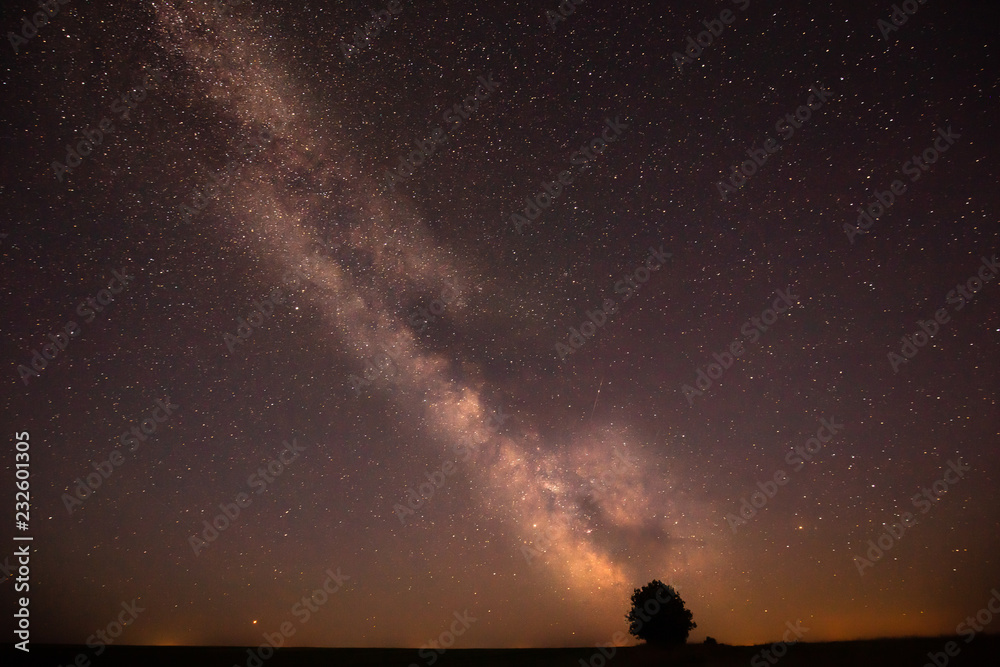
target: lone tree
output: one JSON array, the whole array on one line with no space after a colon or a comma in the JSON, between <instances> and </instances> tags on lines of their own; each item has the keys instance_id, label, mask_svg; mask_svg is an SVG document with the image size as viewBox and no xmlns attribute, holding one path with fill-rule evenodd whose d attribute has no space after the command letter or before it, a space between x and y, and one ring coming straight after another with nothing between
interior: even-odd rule
<instances>
[{"instance_id":1,"label":"lone tree","mask_svg":"<svg viewBox=\"0 0 1000 667\"><path fill-rule=\"evenodd\" d=\"M665 646L685 643L691 630L697 626L692 620L692 613L685 608L683 600L672 586L665 585L658 580L654 580L640 589L635 589L631 597L632 607L626 615L630 634L651 644Z\"/></svg>"}]
</instances>

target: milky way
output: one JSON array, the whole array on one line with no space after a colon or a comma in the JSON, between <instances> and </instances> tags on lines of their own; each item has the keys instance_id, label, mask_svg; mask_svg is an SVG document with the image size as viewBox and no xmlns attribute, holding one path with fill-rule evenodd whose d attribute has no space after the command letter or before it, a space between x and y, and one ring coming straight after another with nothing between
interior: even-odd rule
<instances>
[{"instance_id":1,"label":"milky way","mask_svg":"<svg viewBox=\"0 0 1000 667\"><path fill-rule=\"evenodd\" d=\"M481 387L454 377L450 369L465 360L425 351L410 328L397 315L401 294L438 294L448 277L460 285L471 285L479 278L439 248L417 215L377 195L377 183L363 175L334 135L327 141L308 139L316 120L294 100L303 96L287 69L263 66L249 55L263 48L235 24L192 9L181 12L164 5L158 10L165 41L182 52L221 115L238 118L248 133L259 127L274 128L275 146L261 163L251 165L218 205L225 206L226 233L249 239L253 250L276 276L296 267L307 267L312 286L310 301L336 336L328 341L361 359L391 350L398 370L396 399L418 412L429 437L442 443L468 442L479 454L467 464L481 513L493 519L510 521L519 538L530 548L549 531L554 533L548 559L583 591L608 586L620 597L645 567L630 563L632 552L646 553L645 543L661 543L660 567L669 568L668 555L683 554L685 567L699 558L706 511L696 503L659 500L671 489L670 473L642 474L656 466L620 428L588 425L557 453L524 421L497 434L486 422L491 411ZM327 239L315 221L322 217L323 204L296 195L295 187L280 175L298 173L304 168L301 156L314 152L329 157L329 165L308 174L318 189L335 191L364 223L338 237L337 253L360 255L372 269L371 280L348 264L314 251ZM449 318L462 319L465 302L461 287L449 307ZM635 461L619 463L614 449L635 453ZM599 497L589 490L610 470ZM218 32L214 39L196 37L201 28ZM684 550L670 544L674 534L686 542Z\"/></svg>"}]
</instances>

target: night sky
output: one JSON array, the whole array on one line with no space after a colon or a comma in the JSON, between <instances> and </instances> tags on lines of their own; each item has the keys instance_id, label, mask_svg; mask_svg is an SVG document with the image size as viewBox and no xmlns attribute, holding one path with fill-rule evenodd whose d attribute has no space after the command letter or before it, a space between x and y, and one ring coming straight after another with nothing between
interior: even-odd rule
<instances>
[{"instance_id":1,"label":"night sky","mask_svg":"<svg viewBox=\"0 0 1000 667\"><path fill-rule=\"evenodd\" d=\"M4 449L4 556L13 562L14 534L31 535L31 642L84 642L133 602L142 610L115 643L257 645L288 622L293 646L419 647L469 616L456 648L590 646L623 631L631 590L657 578L678 588L698 626L690 637L738 644L778 640L789 621L809 628L806 641L953 633L1000 586L1000 479L997 353L1000 335L997 9L978 3L910 0L894 25L892 3L628 2L526 2L219 3L181 0L134 3L100 1L62 3L34 35L35 2L4 3L0 142ZM14 529L15 434L27 431L30 444L30 529ZM0 585L5 619L15 610L14 580ZM306 614L301 600L326 582L329 595Z\"/></svg>"}]
</instances>

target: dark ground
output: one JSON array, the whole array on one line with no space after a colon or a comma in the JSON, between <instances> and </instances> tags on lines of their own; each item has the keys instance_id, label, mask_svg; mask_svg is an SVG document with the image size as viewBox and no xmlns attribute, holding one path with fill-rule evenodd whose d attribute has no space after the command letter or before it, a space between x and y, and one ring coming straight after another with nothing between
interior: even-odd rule
<instances>
[{"instance_id":1,"label":"dark ground","mask_svg":"<svg viewBox=\"0 0 1000 667\"><path fill-rule=\"evenodd\" d=\"M248 665L247 648L213 647L148 647L110 646L99 658L83 646L33 646L29 656L16 650L16 664L71 666L82 651L94 667L138 666L145 667L232 667L268 667L330 665L341 667L359 666L430 667L429 656L421 657L416 649L322 649L302 648L280 649L270 659ZM581 660L596 667L613 667L671 665L701 665L710 666L749 665L759 667L772 664L759 654L771 645L741 647L692 644L670 651L659 651L643 646L617 649L611 660L590 659L601 654L593 648L541 649L456 649L447 651L433 663L437 667L497 667L509 665L518 667L553 666L581 667ZM774 663L786 667L923 666L931 663L928 653L942 653L947 641L955 641L961 652L954 658L938 657L938 667L957 665L961 667L997 667L1000 663L1000 636L980 636L967 645L963 638L914 638L825 643L804 643L791 647L786 655ZM89 667L85 661L79 667Z\"/></svg>"}]
</instances>

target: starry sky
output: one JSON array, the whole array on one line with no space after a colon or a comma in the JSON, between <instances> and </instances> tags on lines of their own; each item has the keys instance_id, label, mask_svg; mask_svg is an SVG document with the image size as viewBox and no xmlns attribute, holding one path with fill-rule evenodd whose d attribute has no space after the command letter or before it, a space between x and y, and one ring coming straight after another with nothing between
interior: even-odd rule
<instances>
[{"instance_id":1,"label":"starry sky","mask_svg":"<svg viewBox=\"0 0 1000 667\"><path fill-rule=\"evenodd\" d=\"M61 4L45 25L23 27L36 3L4 4L1 145L4 479L14 480L14 433L30 433L33 642L83 642L133 599L144 609L118 643L251 645L290 621L294 646L419 647L465 612L476 618L456 647L592 646L623 630L631 591L655 578L676 586L698 624L691 637L737 644L777 640L788 622L802 622L811 641L950 633L985 604L997 580L1000 515L996 350L1000 342L997 204L997 10L982 3L927 1L893 25L891 3L693 2L563 3L493 2L97 2ZM343 583L303 621L301 599L326 581L330 569ZM13 580L4 578L3 613L14 610ZM14 502L6 502L4 525L14 527Z\"/></svg>"}]
</instances>

